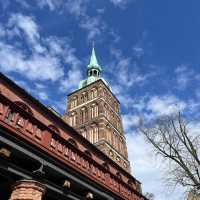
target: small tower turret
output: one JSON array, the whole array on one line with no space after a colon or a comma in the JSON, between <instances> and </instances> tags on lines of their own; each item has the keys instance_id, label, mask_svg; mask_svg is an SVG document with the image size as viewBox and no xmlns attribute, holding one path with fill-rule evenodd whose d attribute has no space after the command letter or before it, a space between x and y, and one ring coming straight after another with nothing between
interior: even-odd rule
<instances>
[{"instance_id":1,"label":"small tower turret","mask_svg":"<svg viewBox=\"0 0 200 200\"><path fill-rule=\"evenodd\" d=\"M102 69L100 65L98 63L96 56L94 45L93 46L92 51L89 64L88 63L87 70L87 79L80 81L79 85L79 89L80 89L98 80L98 79L102 79L105 83L106 84L107 84L105 80L101 78L101 75Z\"/></svg>"},{"instance_id":2,"label":"small tower turret","mask_svg":"<svg viewBox=\"0 0 200 200\"><path fill-rule=\"evenodd\" d=\"M91 59L90 57L90 62L87 68L88 76L89 77L93 76L96 77L100 77L100 74L102 70L101 66L99 65L96 57L95 49L93 46L92 50Z\"/></svg>"}]
</instances>

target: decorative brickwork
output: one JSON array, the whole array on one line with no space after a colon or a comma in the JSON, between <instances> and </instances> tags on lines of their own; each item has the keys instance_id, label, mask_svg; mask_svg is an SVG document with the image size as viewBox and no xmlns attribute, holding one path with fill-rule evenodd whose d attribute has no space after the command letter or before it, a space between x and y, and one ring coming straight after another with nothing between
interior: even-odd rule
<instances>
[{"instance_id":1,"label":"decorative brickwork","mask_svg":"<svg viewBox=\"0 0 200 200\"><path fill-rule=\"evenodd\" d=\"M127 171L130 172L130 164L128 160L128 156L125 136L123 128L122 121L120 113L120 104L117 98L115 97L110 88L104 79L100 78L100 70L98 75L94 75L90 76L91 67L88 70L88 78L86 81L90 78L94 76L95 79L91 82L81 86L80 89L68 95L68 100L67 111L64 117L64 121L65 120L73 127L84 137L88 140L95 145L108 156L119 165ZM89 67L93 66L90 63ZM95 58L96 61L96 55Z\"/></svg>"},{"instance_id":2,"label":"decorative brickwork","mask_svg":"<svg viewBox=\"0 0 200 200\"><path fill-rule=\"evenodd\" d=\"M42 200L42 198L45 192L45 186L42 184L33 180L22 180L15 183L12 188L12 192L11 196L9 200Z\"/></svg>"},{"instance_id":3,"label":"decorative brickwork","mask_svg":"<svg viewBox=\"0 0 200 200\"><path fill-rule=\"evenodd\" d=\"M48 183L48 190L45 195L45 199L57 199L57 194L61 195L60 199L65 199L70 188L70 194L77 198L82 199L84 194L83 191L93 194L95 199L108 199L139 200L146 200L141 191L141 183L128 172L124 170L116 164L118 159L114 154L123 156L110 145L106 138L109 137L104 129L109 122L110 127L114 129L114 123L110 120L106 118L104 113L108 111L103 109L103 105L107 102L107 106L114 105L103 99L103 87L108 93L108 95L113 95L110 99L117 101L108 86L100 79L86 86L75 92L76 94L92 89L96 84L97 88L97 96L94 94L89 101L85 102L85 106L89 111L84 123L93 129L90 134L96 135L96 132L98 137L92 139L99 141L93 145L89 142L88 131L88 126L80 125L82 132L77 132L70 126L59 116L38 101L9 79L0 73L0 122L1 130L0 134L2 150L2 154L0 158L3 159L2 166L0 170L0 197L5 189L5 193L9 192L8 187L15 176L23 178L26 172L35 172L32 178L37 175L37 180L40 179ZM45 189L43 185L37 182L30 180L18 181L12 188L13 192L10 198L12 200L27 200L38 199L42 199ZM90 120L90 102L94 100L98 105L98 112L94 109L93 118ZM74 108L70 108L69 113L77 110L77 116L79 113L78 108L83 105L79 102L82 99L78 97ZM112 160L107 156L110 148L113 150ZM7 180L4 176L5 170L9 171ZM93 189L88 192L88 182ZM38 175L45 171L45 177ZM72 176L76 184L70 182ZM10 199L5 195L3 194L3 199ZM124 138L122 130L120 136ZM41 161L44 160L44 169ZM59 187L54 191L55 185ZM94 146L98 144L98 149ZM59 190L60 186L64 188ZM9 137L12 139L10 143ZM80 187L80 191L76 189ZM63 116L68 118L68 115ZM124 157L125 161L128 158ZM98 126L98 133L96 129Z\"/></svg>"}]
</instances>

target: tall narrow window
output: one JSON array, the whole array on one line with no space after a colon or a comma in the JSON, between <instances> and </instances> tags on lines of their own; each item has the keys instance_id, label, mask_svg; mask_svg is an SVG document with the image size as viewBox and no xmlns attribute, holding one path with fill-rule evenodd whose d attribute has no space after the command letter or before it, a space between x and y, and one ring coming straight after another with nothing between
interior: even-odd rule
<instances>
[{"instance_id":1,"label":"tall narrow window","mask_svg":"<svg viewBox=\"0 0 200 200\"><path fill-rule=\"evenodd\" d=\"M104 105L104 114L107 119L108 117L108 107L105 103Z\"/></svg>"},{"instance_id":2,"label":"tall narrow window","mask_svg":"<svg viewBox=\"0 0 200 200\"><path fill-rule=\"evenodd\" d=\"M94 117L98 117L98 104L92 104L91 109L91 119L96 118Z\"/></svg>"},{"instance_id":3,"label":"tall narrow window","mask_svg":"<svg viewBox=\"0 0 200 200\"><path fill-rule=\"evenodd\" d=\"M94 143L98 142L99 138L99 131L98 126L94 126L93 128L94 138Z\"/></svg>"},{"instance_id":4,"label":"tall narrow window","mask_svg":"<svg viewBox=\"0 0 200 200\"><path fill-rule=\"evenodd\" d=\"M117 137L114 131L113 134L113 145L116 149L116 137Z\"/></svg>"},{"instance_id":5,"label":"tall narrow window","mask_svg":"<svg viewBox=\"0 0 200 200\"><path fill-rule=\"evenodd\" d=\"M90 99L96 98L98 96L98 92L96 88L93 88L90 93Z\"/></svg>"},{"instance_id":6,"label":"tall narrow window","mask_svg":"<svg viewBox=\"0 0 200 200\"><path fill-rule=\"evenodd\" d=\"M90 127L88 136L88 140L92 143L94 143L93 136L93 129L94 128Z\"/></svg>"},{"instance_id":7,"label":"tall narrow window","mask_svg":"<svg viewBox=\"0 0 200 200\"><path fill-rule=\"evenodd\" d=\"M111 135L111 129L109 125L107 125L107 131L106 132L107 136L107 140L111 145L112 140Z\"/></svg>"},{"instance_id":8,"label":"tall narrow window","mask_svg":"<svg viewBox=\"0 0 200 200\"><path fill-rule=\"evenodd\" d=\"M116 136L116 148L119 152L119 139L117 135Z\"/></svg>"},{"instance_id":9,"label":"tall narrow window","mask_svg":"<svg viewBox=\"0 0 200 200\"><path fill-rule=\"evenodd\" d=\"M96 124L92 124L90 128L89 127L88 135L88 139L91 143L95 143L98 142L99 138L99 130L97 125Z\"/></svg>"},{"instance_id":10,"label":"tall narrow window","mask_svg":"<svg viewBox=\"0 0 200 200\"><path fill-rule=\"evenodd\" d=\"M97 91L97 89L95 88L93 89L94 97L95 98L96 98L98 94Z\"/></svg>"},{"instance_id":11,"label":"tall narrow window","mask_svg":"<svg viewBox=\"0 0 200 200\"><path fill-rule=\"evenodd\" d=\"M81 103L83 103L87 102L88 98L87 92L83 92L81 96Z\"/></svg>"},{"instance_id":12,"label":"tall narrow window","mask_svg":"<svg viewBox=\"0 0 200 200\"><path fill-rule=\"evenodd\" d=\"M98 117L98 106L97 103L94 107L94 117Z\"/></svg>"},{"instance_id":13,"label":"tall narrow window","mask_svg":"<svg viewBox=\"0 0 200 200\"><path fill-rule=\"evenodd\" d=\"M88 112L86 107L83 107L81 110L80 114L81 116L81 123L85 123L87 120L88 116Z\"/></svg>"},{"instance_id":14,"label":"tall narrow window","mask_svg":"<svg viewBox=\"0 0 200 200\"><path fill-rule=\"evenodd\" d=\"M122 138L120 138L119 147L119 151L122 152L123 150L123 142Z\"/></svg>"},{"instance_id":15,"label":"tall narrow window","mask_svg":"<svg viewBox=\"0 0 200 200\"><path fill-rule=\"evenodd\" d=\"M76 112L73 112L70 117L69 120L70 125L73 127L77 125L77 116Z\"/></svg>"},{"instance_id":16,"label":"tall narrow window","mask_svg":"<svg viewBox=\"0 0 200 200\"><path fill-rule=\"evenodd\" d=\"M78 104L78 98L76 96L72 98L74 99L71 100L71 108L73 108L77 106Z\"/></svg>"}]
</instances>

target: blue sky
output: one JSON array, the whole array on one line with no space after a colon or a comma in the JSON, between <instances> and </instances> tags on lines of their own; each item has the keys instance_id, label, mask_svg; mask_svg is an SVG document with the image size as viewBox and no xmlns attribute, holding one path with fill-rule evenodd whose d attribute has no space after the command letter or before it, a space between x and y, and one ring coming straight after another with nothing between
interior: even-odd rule
<instances>
[{"instance_id":1,"label":"blue sky","mask_svg":"<svg viewBox=\"0 0 200 200\"><path fill-rule=\"evenodd\" d=\"M104 70L103 75L121 102L124 125L128 137L129 158L132 164L133 174L142 181L145 192L151 192L155 194L155 199L163 200L170 199L175 200L179 199L177 193L167 192L162 177L165 166L152 155L151 149L145 142L143 138L137 131L138 120L141 116L147 121L151 120L160 115L173 113L177 108L184 111L192 122L191 127L195 130L199 130L200 124L197 120L200 115L198 111L200 107L200 29L199 1L175 0L163 1L155 0L34 0L0 0L0 70L28 91L46 105L50 105L61 113L65 111L67 94L76 89L80 80L85 78L87 65L91 51L92 42L95 41L97 57ZM177 189L181 195L182 189Z\"/></svg>"}]
</instances>

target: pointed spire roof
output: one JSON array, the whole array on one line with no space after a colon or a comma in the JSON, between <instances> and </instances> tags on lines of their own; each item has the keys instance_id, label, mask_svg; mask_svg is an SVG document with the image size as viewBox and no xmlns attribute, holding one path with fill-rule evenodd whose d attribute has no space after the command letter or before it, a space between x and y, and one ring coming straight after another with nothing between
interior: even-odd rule
<instances>
[{"instance_id":1,"label":"pointed spire roof","mask_svg":"<svg viewBox=\"0 0 200 200\"><path fill-rule=\"evenodd\" d=\"M88 69L94 69L92 68L97 69L99 69L97 70L102 71L101 67L98 63L96 56L94 45L93 44L92 52L89 65L88 64Z\"/></svg>"}]
</instances>

